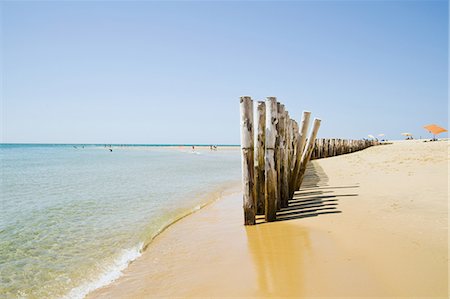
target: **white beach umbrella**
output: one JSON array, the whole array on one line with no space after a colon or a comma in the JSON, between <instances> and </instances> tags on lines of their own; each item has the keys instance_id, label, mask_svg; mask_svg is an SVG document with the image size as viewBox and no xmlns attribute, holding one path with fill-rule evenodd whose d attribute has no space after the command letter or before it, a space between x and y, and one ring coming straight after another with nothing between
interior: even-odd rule
<instances>
[{"instance_id":1,"label":"white beach umbrella","mask_svg":"<svg viewBox=\"0 0 450 299\"><path fill-rule=\"evenodd\" d=\"M374 136L369 134L368 137L372 139L376 139L375 138Z\"/></svg>"}]
</instances>

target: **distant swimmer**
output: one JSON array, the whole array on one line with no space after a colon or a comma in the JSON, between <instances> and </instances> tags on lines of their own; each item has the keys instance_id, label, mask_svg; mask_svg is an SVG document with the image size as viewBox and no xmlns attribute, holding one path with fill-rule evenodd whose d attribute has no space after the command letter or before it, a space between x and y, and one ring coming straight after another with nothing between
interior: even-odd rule
<instances>
[{"instance_id":1,"label":"distant swimmer","mask_svg":"<svg viewBox=\"0 0 450 299\"><path fill-rule=\"evenodd\" d=\"M194 151L195 150L195 146L192 146L192 150Z\"/></svg>"},{"instance_id":2,"label":"distant swimmer","mask_svg":"<svg viewBox=\"0 0 450 299\"><path fill-rule=\"evenodd\" d=\"M112 152L113 151L110 147L109 151Z\"/></svg>"}]
</instances>

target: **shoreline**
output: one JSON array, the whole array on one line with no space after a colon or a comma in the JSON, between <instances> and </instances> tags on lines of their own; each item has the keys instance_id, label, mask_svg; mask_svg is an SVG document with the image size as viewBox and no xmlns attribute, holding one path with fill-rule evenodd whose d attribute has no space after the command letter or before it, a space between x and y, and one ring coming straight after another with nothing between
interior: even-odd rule
<instances>
[{"instance_id":1,"label":"shoreline","mask_svg":"<svg viewBox=\"0 0 450 299\"><path fill-rule=\"evenodd\" d=\"M239 195L226 196L169 226L151 242L144 254L125 269L121 277L107 286L88 294L87 298L175 297L278 297L283 296L308 297L346 297L350 296L395 297L401 296L446 298L448 277L447 232L447 185L448 143L423 143L407 141L370 149L346 155L316 160L310 166L304 188L294 196L291 210L280 213L283 220L268 224L264 223L251 227L244 227L241 208L242 200ZM436 180L425 183L431 177ZM315 205L305 207L313 201Z\"/></svg>"},{"instance_id":2,"label":"shoreline","mask_svg":"<svg viewBox=\"0 0 450 299\"><path fill-rule=\"evenodd\" d=\"M215 203L220 200L224 197L227 197L240 192L237 190L240 189L240 183L230 183L225 185L227 187L219 188L220 191L213 191L209 193L210 195L219 193L219 195L210 196L206 196L203 198L211 198L211 199L201 204L194 207L177 217L175 219L164 225L143 245L141 250L143 255L147 249L155 239L166 231L170 227L174 225L185 218L194 214L200 211L204 208Z\"/></svg>"},{"instance_id":3,"label":"shoreline","mask_svg":"<svg viewBox=\"0 0 450 299\"><path fill-rule=\"evenodd\" d=\"M240 182L227 182L202 196L198 196L199 200L204 202L189 209L179 214L173 219L162 225L148 240L142 241L133 247L123 250L123 254L116 259L120 261L108 266L110 267L109 271L101 273L97 278L92 281L86 282L71 290L61 298L85 298L97 290L106 287L122 277L123 273L129 266L140 258L147 250L154 240L161 236L165 231L184 219L215 203L224 197L230 196L239 192L240 192Z\"/></svg>"}]
</instances>

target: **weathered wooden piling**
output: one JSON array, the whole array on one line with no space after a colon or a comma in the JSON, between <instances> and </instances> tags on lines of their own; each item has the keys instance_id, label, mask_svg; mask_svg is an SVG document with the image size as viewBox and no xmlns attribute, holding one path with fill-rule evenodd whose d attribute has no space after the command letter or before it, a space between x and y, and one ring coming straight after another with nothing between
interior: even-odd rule
<instances>
[{"instance_id":1,"label":"weathered wooden piling","mask_svg":"<svg viewBox=\"0 0 450 299\"><path fill-rule=\"evenodd\" d=\"M337 155L341 155L342 153L342 139L338 139L337 148Z\"/></svg>"},{"instance_id":2,"label":"weathered wooden piling","mask_svg":"<svg viewBox=\"0 0 450 299\"><path fill-rule=\"evenodd\" d=\"M257 129L256 135L255 166L255 186L256 208L256 215L264 215L265 211L265 198L264 193L265 195L265 138L266 114L265 101L259 101L257 105L255 126Z\"/></svg>"},{"instance_id":3,"label":"weathered wooden piling","mask_svg":"<svg viewBox=\"0 0 450 299\"><path fill-rule=\"evenodd\" d=\"M287 164L286 168L288 175L287 181L288 187L287 185L288 191L288 195L289 193L289 183L291 179L292 175L291 167L293 158L292 152L293 150L293 141L292 124L291 119L288 112L287 114L286 112L286 122L285 126L286 132L286 155L287 159L286 164Z\"/></svg>"},{"instance_id":4,"label":"weathered wooden piling","mask_svg":"<svg viewBox=\"0 0 450 299\"><path fill-rule=\"evenodd\" d=\"M307 164L309 161L315 144L315 140L320 126L321 120L316 118L314 121L313 127L309 138L305 149L302 156L300 169L300 173L297 179L296 184L295 186L297 190L299 189L303 180L305 173Z\"/></svg>"},{"instance_id":5,"label":"weathered wooden piling","mask_svg":"<svg viewBox=\"0 0 450 299\"><path fill-rule=\"evenodd\" d=\"M321 158L325 158L328 157L328 139L322 139L322 153Z\"/></svg>"},{"instance_id":6,"label":"weathered wooden piling","mask_svg":"<svg viewBox=\"0 0 450 299\"><path fill-rule=\"evenodd\" d=\"M284 105L280 105L278 112L279 117L278 124L278 131L280 138L279 146L280 154L280 170L279 174L280 180L279 188L280 190L279 194L280 198L278 208L288 207L289 192L288 185L288 171L287 167L286 138L286 113Z\"/></svg>"},{"instance_id":7,"label":"weathered wooden piling","mask_svg":"<svg viewBox=\"0 0 450 299\"><path fill-rule=\"evenodd\" d=\"M295 170L300 164L301 151L300 150L300 141L301 141L297 122L295 120L291 120L292 140L292 153L291 151L292 159L292 164L290 168L290 170L292 174L291 178L289 182L289 197L293 197L292 196L295 190L295 186L296 174Z\"/></svg>"},{"instance_id":8,"label":"weathered wooden piling","mask_svg":"<svg viewBox=\"0 0 450 299\"><path fill-rule=\"evenodd\" d=\"M282 151L281 138L282 138L280 129L282 120L281 119L282 114L281 107L281 103L277 102L277 116L278 120L277 120L275 136L276 136L275 151L275 162L277 177L277 209L278 211L281 207L281 166L282 162L281 160L282 156L281 151Z\"/></svg>"},{"instance_id":9,"label":"weathered wooden piling","mask_svg":"<svg viewBox=\"0 0 450 299\"><path fill-rule=\"evenodd\" d=\"M277 177L275 161L276 151L275 152L276 138L276 126L278 121L277 110L277 102L275 97L268 97L266 101L266 131L265 164L265 221L270 222L276 220L277 202L277 197L278 193L277 188Z\"/></svg>"},{"instance_id":10,"label":"weathered wooden piling","mask_svg":"<svg viewBox=\"0 0 450 299\"><path fill-rule=\"evenodd\" d=\"M313 159L317 159L321 156L322 152L321 140L317 139L315 141L315 145L312 156L311 155L311 160Z\"/></svg>"},{"instance_id":11,"label":"weathered wooden piling","mask_svg":"<svg viewBox=\"0 0 450 299\"><path fill-rule=\"evenodd\" d=\"M301 124L301 129L300 134L297 139L298 139L297 144L298 142L297 148L298 146L298 152L296 155L295 163L293 168L292 171L292 175L290 183L290 195L289 195L291 198L296 190L296 182L300 173L301 164L301 160L302 154L304 151L306 144L307 133L309 125L311 112L307 111L304 111L303 114Z\"/></svg>"},{"instance_id":12,"label":"weathered wooden piling","mask_svg":"<svg viewBox=\"0 0 450 299\"><path fill-rule=\"evenodd\" d=\"M243 193L244 225L255 225L255 205L254 182L254 146L253 123L253 102L251 97L243 96L240 99L241 129L241 139L242 161L242 171Z\"/></svg>"},{"instance_id":13,"label":"weathered wooden piling","mask_svg":"<svg viewBox=\"0 0 450 299\"><path fill-rule=\"evenodd\" d=\"M292 169L293 157L293 132L292 125L293 121L292 120L289 116L289 114L288 114L286 122L287 138L287 142L288 162L288 171L289 175L288 176L288 181L290 181L290 178L292 174L291 169Z\"/></svg>"},{"instance_id":14,"label":"weathered wooden piling","mask_svg":"<svg viewBox=\"0 0 450 299\"><path fill-rule=\"evenodd\" d=\"M300 151L302 154L304 150L306 145L307 133L309 127L311 112L309 111L304 111L303 113L301 125L300 138Z\"/></svg>"}]
</instances>

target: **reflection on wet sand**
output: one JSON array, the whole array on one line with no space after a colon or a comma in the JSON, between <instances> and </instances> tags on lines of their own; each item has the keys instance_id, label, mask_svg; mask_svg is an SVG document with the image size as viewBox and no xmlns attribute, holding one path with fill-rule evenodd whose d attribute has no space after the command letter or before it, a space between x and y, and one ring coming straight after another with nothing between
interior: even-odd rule
<instances>
[{"instance_id":1,"label":"reflection on wet sand","mask_svg":"<svg viewBox=\"0 0 450 299\"><path fill-rule=\"evenodd\" d=\"M299 296L303 294L304 266L304 258L311 253L310 242L307 229L300 229L297 227L286 225L278 226L275 223L272 228L264 225L247 228L248 245L252 255L257 274L257 283L259 287L256 296L291 296L294 294ZM294 255L289 253L295 252ZM289 234L289 238L285 237Z\"/></svg>"},{"instance_id":2,"label":"reflection on wet sand","mask_svg":"<svg viewBox=\"0 0 450 299\"><path fill-rule=\"evenodd\" d=\"M263 215L257 216L257 225L253 227L246 227L246 231L249 249L253 259L257 276L258 291L256 296L305 296L305 282L311 278L306 277L315 271L305 271L314 258L313 243L318 246L320 242L325 240L320 233L310 234L308 227L297 224L291 225L284 221L342 212L337 209L338 196L334 195L332 190L320 190L319 187L327 186L328 178L320 167L311 163L307 169L304 184L308 190L297 191L289 202L289 206L277 212L277 223L265 223ZM357 194L347 194L353 196Z\"/></svg>"}]
</instances>

